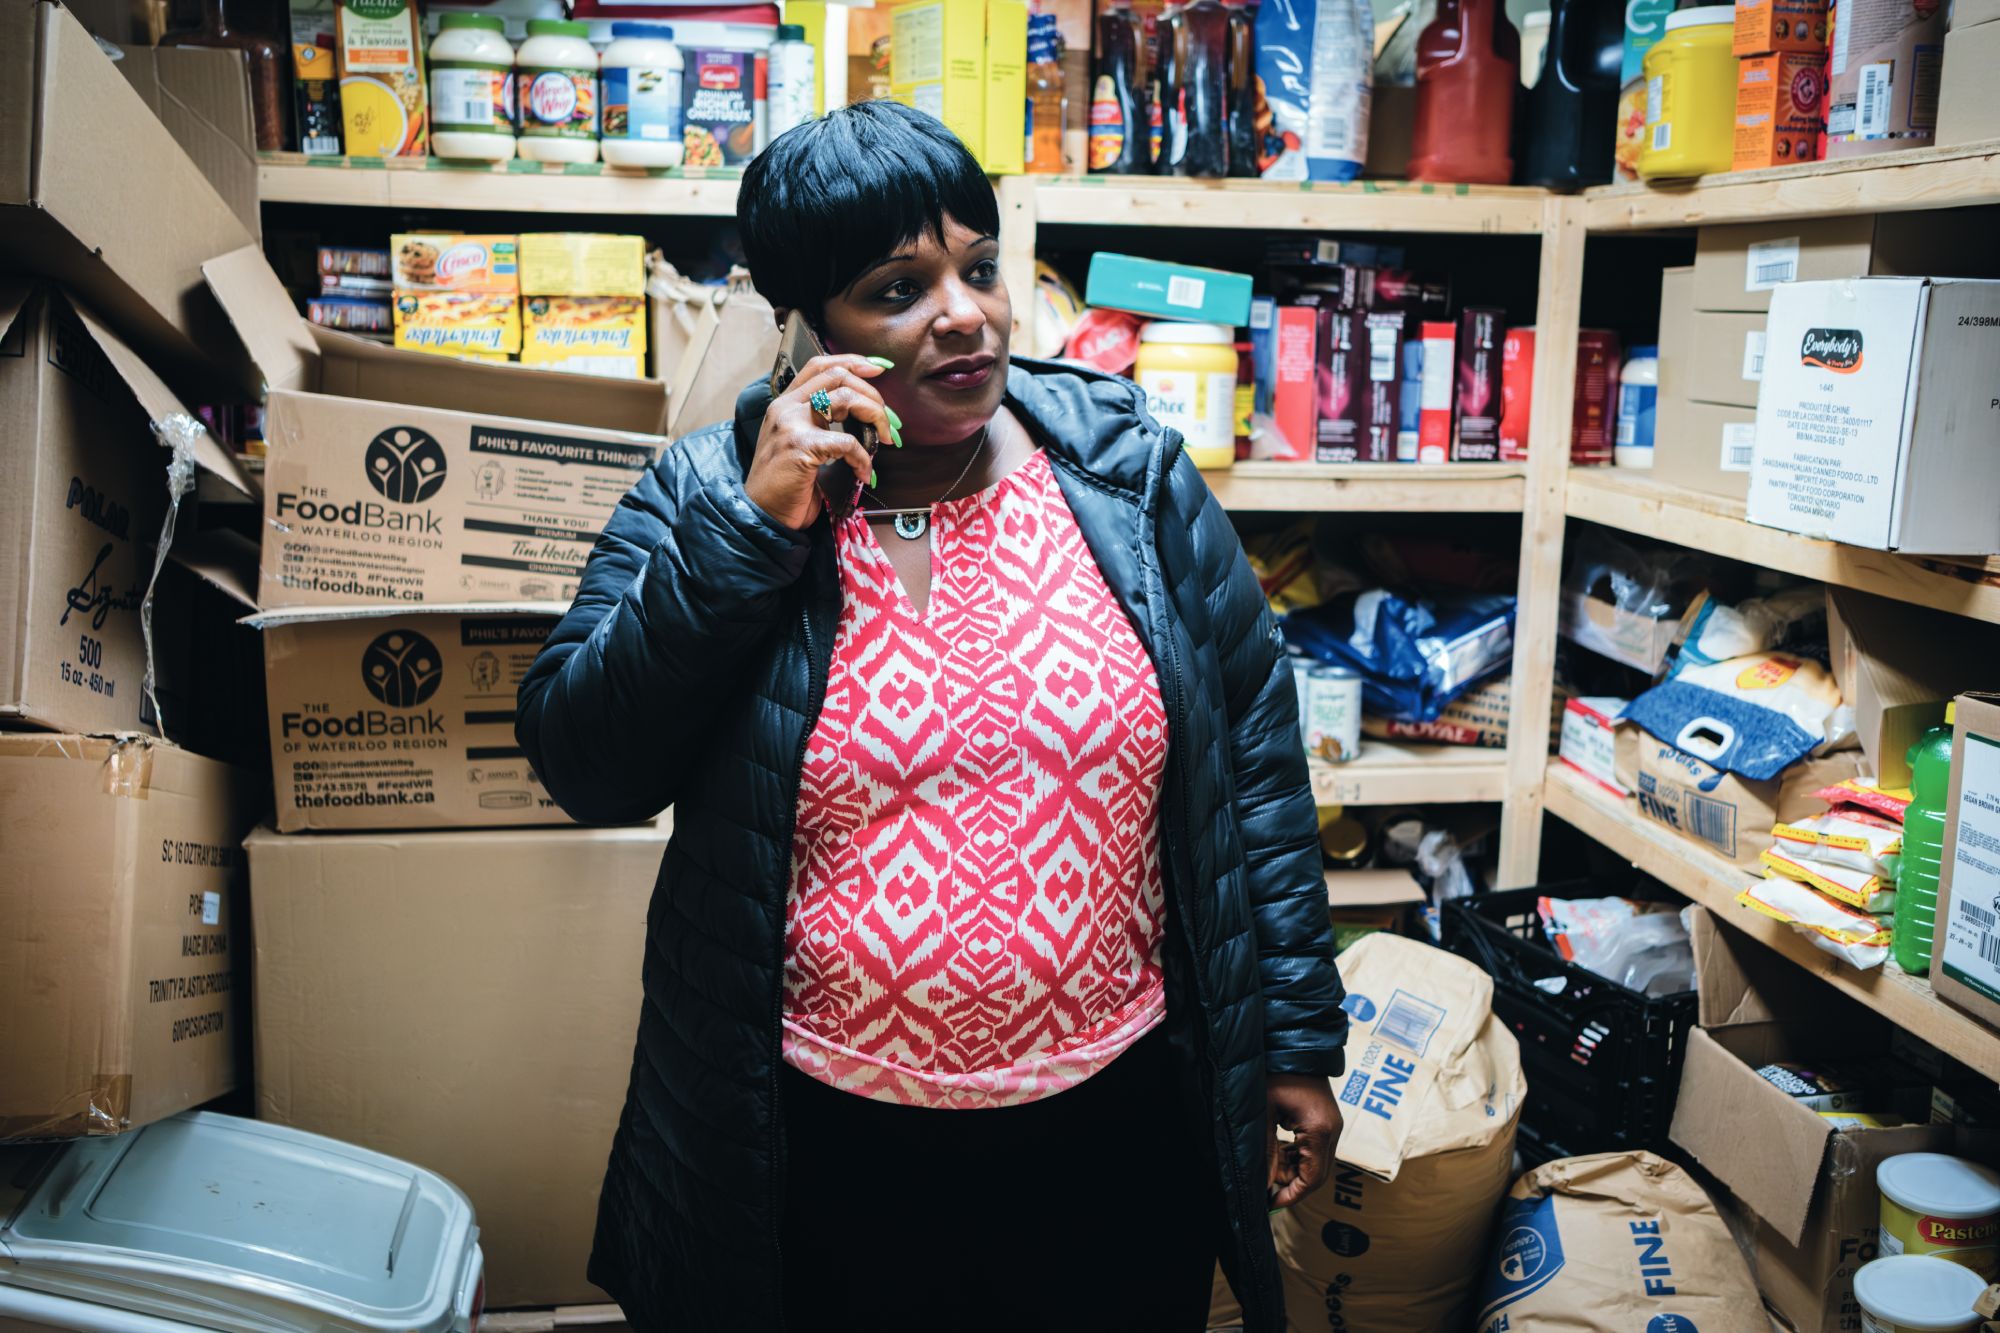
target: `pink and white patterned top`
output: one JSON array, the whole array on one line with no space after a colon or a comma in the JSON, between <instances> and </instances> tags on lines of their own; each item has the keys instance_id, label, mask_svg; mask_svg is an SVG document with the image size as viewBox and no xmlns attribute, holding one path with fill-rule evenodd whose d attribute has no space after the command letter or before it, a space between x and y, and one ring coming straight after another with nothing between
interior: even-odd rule
<instances>
[{"instance_id":1,"label":"pink and white patterned top","mask_svg":"<svg viewBox=\"0 0 2000 1333\"><path fill-rule=\"evenodd\" d=\"M932 518L932 582L920 617L867 521L853 514L835 530L843 596L823 710L810 737L798 800L787 916L782 1055L820 1082L899 1105L967 1109L1031 1102L1083 1081L1165 1018L1161 948L1164 901L1156 826L1167 730L1156 674L1145 649L1094 561L1044 454L1039 452L989 489L939 504Z\"/></svg>"}]
</instances>

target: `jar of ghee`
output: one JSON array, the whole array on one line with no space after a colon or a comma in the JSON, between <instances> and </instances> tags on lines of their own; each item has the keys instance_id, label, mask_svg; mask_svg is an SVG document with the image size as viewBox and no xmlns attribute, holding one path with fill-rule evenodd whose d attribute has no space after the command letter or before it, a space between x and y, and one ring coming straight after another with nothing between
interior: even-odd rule
<instances>
[{"instance_id":1,"label":"jar of ghee","mask_svg":"<svg viewBox=\"0 0 2000 1333\"><path fill-rule=\"evenodd\" d=\"M1642 180L1688 177L1731 170L1733 159L1737 62L1733 52L1734 8L1729 5L1708 5L1675 11L1666 17L1664 37L1645 54L1642 65L1646 89L1646 111L1643 143L1637 169Z\"/></svg>"},{"instance_id":2,"label":"jar of ghee","mask_svg":"<svg viewBox=\"0 0 2000 1333\"><path fill-rule=\"evenodd\" d=\"M1141 328L1134 376L1147 397L1147 406L1160 423L1181 433L1190 459L1202 469L1228 468L1235 462L1235 404L1238 362L1233 329L1206 323L1151 322Z\"/></svg>"}]
</instances>

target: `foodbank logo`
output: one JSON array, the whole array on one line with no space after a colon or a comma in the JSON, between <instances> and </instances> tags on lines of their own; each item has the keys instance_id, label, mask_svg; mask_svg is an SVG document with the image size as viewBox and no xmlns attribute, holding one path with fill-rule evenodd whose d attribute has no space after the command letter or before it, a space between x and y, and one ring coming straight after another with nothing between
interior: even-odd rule
<instances>
[{"instance_id":1,"label":"foodbank logo","mask_svg":"<svg viewBox=\"0 0 2000 1333\"><path fill-rule=\"evenodd\" d=\"M364 462L369 481L376 491L391 501L408 504L428 499L441 487L447 472L446 456L438 442L423 431L410 427L393 427L377 435L367 446Z\"/></svg>"},{"instance_id":2,"label":"foodbank logo","mask_svg":"<svg viewBox=\"0 0 2000 1333\"><path fill-rule=\"evenodd\" d=\"M362 660L363 682L373 697L391 707L408 708L422 704L434 694L442 675L440 655L431 641L419 634L406 630L392 630L377 637L364 652Z\"/></svg>"},{"instance_id":3,"label":"foodbank logo","mask_svg":"<svg viewBox=\"0 0 2000 1333\"><path fill-rule=\"evenodd\" d=\"M1861 365L1863 353L1863 335L1859 329L1810 328L1802 340L1800 352L1801 363L1843 374L1853 374Z\"/></svg>"}]
</instances>

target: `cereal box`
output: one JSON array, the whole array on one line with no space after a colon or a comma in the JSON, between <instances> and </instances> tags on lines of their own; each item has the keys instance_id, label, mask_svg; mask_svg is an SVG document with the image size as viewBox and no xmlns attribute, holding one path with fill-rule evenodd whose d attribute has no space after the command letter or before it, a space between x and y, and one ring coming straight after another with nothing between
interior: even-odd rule
<instances>
[{"instance_id":1,"label":"cereal box","mask_svg":"<svg viewBox=\"0 0 2000 1333\"><path fill-rule=\"evenodd\" d=\"M536 295L523 299L521 363L570 372L618 378L642 378L644 374L647 324L645 301L639 297L562 296Z\"/></svg>"},{"instance_id":2,"label":"cereal box","mask_svg":"<svg viewBox=\"0 0 2000 1333\"><path fill-rule=\"evenodd\" d=\"M520 291L519 237L512 235L425 234L395 234L391 238L394 289L398 292L448 292L515 295Z\"/></svg>"},{"instance_id":3,"label":"cereal box","mask_svg":"<svg viewBox=\"0 0 2000 1333\"><path fill-rule=\"evenodd\" d=\"M405 349L448 354L479 353L482 359L502 359L522 349L522 330L518 299L512 295L469 292L398 292L393 299L394 346Z\"/></svg>"},{"instance_id":4,"label":"cereal box","mask_svg":"<svg viewBox=\"0 0 2000 1333\"><path fill-rule=\"evenodd\" d=\"M336 13L336 53L346 154L359 157L425 156L428 145L428 120L420 21L415 0L342 0Z\"/></svg>"},{"instance_id":5,"label":"cereal box","mask_svg":"<svg viewBox=\"0 0 2000 1333\"><path fill-rule=\"evenodd\" d=\"M519 291L527 296L610 297L643 297L645 293L645 238L634 235L571 233L525 233L519 239Z\"/></svg>"}]
</instances>

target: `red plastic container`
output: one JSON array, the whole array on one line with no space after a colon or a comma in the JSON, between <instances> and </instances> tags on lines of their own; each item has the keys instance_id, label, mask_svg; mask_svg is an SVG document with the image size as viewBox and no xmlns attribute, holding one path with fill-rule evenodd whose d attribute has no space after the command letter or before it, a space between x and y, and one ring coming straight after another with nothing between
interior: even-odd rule
<instances>
[{"instance_id":1,"label":"red plastic container","mask_svg":"<svg viewBox=\"0 0 2000 1333\"><path fill-rule=\"evenodd\" d=\"M1420 34L1417 50L1417 94L1408 176L1419 181L1489 184L1507 184L1512 178L1511 134L1520 63L1519 34L1506 16L1503 0L1438 0L1437 16Z\"/></svg>"}]
</instances>

